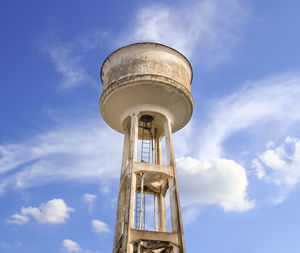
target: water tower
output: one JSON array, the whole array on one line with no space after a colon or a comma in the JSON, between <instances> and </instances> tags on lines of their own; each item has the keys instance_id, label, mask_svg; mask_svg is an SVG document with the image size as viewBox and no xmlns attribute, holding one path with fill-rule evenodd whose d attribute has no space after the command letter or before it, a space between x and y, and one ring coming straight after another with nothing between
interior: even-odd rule
<instances>
[{"instance_id":1,"label":"water tower","mask_svg":"<svg viewBox=\"0 0 300 253\"><path fill-rule=\"evenodd\" d=\"M120 48L107 57L103 64L101 71L101 78L103 85L103 90L100 101L100 108L103 119L110 127L124 135L124 143L115 231L113 253L172 253L185 253L184 237L174 155L172 133L177 131L187 124L192 114L193 108L193 100L191 94L192 69L188 60L181 54L175 50L164 45L153 43L137 43ZM166 194L171 203L166 205ZM162 147L162 139L165 144L165 148Z\"/></svg>"}]
</instances>

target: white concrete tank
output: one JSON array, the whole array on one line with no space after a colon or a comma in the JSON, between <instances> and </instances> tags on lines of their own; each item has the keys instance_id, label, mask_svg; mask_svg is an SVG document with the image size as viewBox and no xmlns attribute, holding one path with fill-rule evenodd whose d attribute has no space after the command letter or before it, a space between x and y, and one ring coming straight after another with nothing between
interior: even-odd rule
<instances>
[{"instance_id":1,"label":"white concrete tank","mask_svg":"<svg viewBox=\"0 0 300 253\"><path fill-rule=\"evenodd\" d=\"M103 118L110 127L121 133L125 133L127 126L127 119L131 113L146 113L154 117L154 125L156 120L160 120L160 118L155 116L159 114L167 116L171 122L173 133L186 125L192 115L193 109L193 99L191 95L192 68L188 60L181 54L177 51L165 45L154 43L136 43L120 48L107 57L102 66L101 71L101 78L103 85L103 90L100 101L100 110ZM163 124L156 122L158 126Z\"/></svg>"}]
</instances>

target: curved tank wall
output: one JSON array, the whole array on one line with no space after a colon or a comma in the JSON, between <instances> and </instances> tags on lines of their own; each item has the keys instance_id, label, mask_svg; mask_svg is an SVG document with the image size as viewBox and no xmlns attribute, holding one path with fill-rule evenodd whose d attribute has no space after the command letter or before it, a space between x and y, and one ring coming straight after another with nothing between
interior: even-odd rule
<instances>
[{"instance_id":1,"label":"curved tank wall","mask_svg":"<svg viewBox=\"0 0 300 253\"><path fill-rule=\"evenodd\" d=\"M182 54L171 48L160 44L152 43L135 43L119 49L114 52L104 61L101 71L101 78L103 85L103 90L100 101L100 109L102 116L106 123L119 132L124 133L124 121L130 113L139 113L144 111L161 113L169 118L172 123L172 127L174 132L183 127L189 120L192 114L193 108L193 100L191 94L192 69L189 62Z\"/></svg>"}]
</instances>

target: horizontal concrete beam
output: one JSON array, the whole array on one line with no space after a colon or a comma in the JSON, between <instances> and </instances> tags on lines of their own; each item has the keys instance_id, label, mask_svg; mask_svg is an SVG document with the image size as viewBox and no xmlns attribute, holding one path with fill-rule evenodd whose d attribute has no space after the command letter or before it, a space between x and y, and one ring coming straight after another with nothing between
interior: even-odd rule
<instances>
[{"instance_id":1,"label":"horizontal concrete beam","mask_svg":"<svg viewBox=\"0 0 300 253\"><path fill-rule=\"evenodd\" d=\"M168 177L169 178L174 176L173 172L173 168L170 166L166 166L150 164L148 163L134 162L133 167L133 172L137 173L140 172L155 174Z\"/></svg>"},{"instance_id":2,"label":"horizontal concrete beam","mask_svg":"<svg viewBox=\"0 0 300 253\"><path fill-rule=\"evenodd\" d=\"M130 232L130 242L133 243L137 241L142 241L146 240L155 241L162 241L169 242L177 246L179 246L178 235L177 233L161 232L152 231L140 230L131 229Z\"/></svg>"}]
</instances>

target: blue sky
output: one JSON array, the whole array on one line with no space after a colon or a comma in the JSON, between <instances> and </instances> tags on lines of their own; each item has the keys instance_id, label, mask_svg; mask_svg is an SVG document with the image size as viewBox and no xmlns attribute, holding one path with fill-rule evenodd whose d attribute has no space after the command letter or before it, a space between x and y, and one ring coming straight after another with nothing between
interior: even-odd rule
<instances>
[{"instance_id":1,"label":"blue sky","mask_svg":"<svg viewBox=\"0 0 300 253\"><path fill-rule=\"evenodd\" d=\"M300 50L300 2L295 0L283 1L202 0L174 1L12 1L2 0L0 22L1 35L0 116L0 252L70 252L101 253L112 252L112 247L123 139L120 134L110 129L101 118L98 103L102 89L99 74L102 62L114 50L129 43L145 41L159 42L175 48L187 56L193 67L192 93L195 103L193 117L185 128L174 134L174 139L187 252L226 253L238 252L249 253L284 252L295 253L300 251L299 237L300 229L299 209L300 155Z\"/></svg>"}]
</instances>

